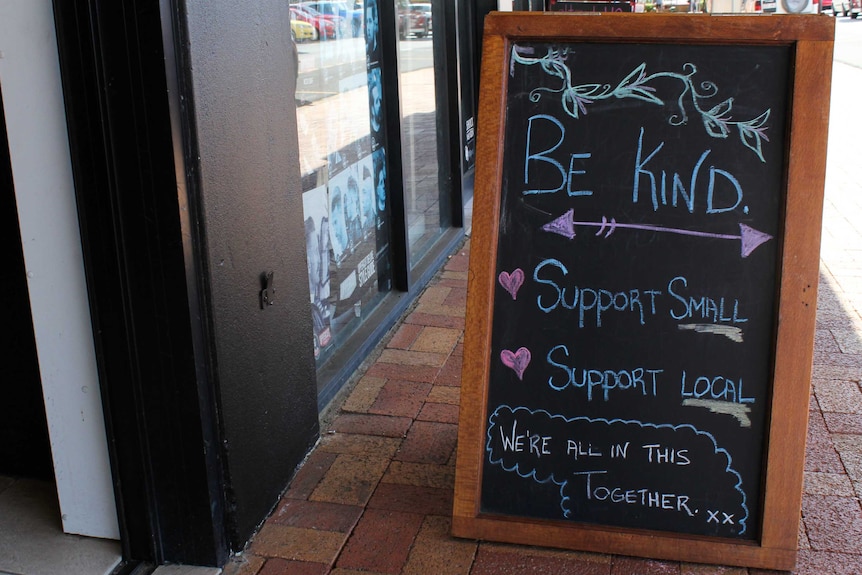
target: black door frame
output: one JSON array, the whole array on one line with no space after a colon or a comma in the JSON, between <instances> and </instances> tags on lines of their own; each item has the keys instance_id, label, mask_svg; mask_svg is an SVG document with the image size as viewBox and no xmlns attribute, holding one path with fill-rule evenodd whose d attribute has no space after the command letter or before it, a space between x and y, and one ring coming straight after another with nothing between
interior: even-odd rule
<instances>
[{"instance_id":1,"label":"black door frame","mask_svg":"<svg viewBox=\"0 0 862 575\"><path fill-rule=\"evenodd\" d=\"M54 8L63 87L88 289L124 559L129 562L223 565L230 552L230 520L224 493L225 482L210 342L208 311L203 263L188 250L197 238L184 237L179 205L188 206L184 182L179 182L167 91L160 0L54 0Z\"/></svg>"}]
</instances>

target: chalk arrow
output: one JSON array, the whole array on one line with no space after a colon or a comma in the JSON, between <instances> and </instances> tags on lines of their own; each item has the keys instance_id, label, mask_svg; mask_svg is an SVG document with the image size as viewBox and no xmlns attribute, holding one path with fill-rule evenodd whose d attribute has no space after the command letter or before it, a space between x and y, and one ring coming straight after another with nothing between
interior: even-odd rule
<instances>
[{"instance_id":1,"label":"chalk arrow","mask_svg":"<svg viewBox=\"0 0 862 575\"><path fill-rule=\"evenodd\" d=\"M741 223L739 225L740 235L714 233L692 230L665 227L647 224L633 224L619 223L613 218L609 221L604 215L601 222L574 221L574 210L570 209L560 216L542 226L542 230L572 239L576 236L575 226L588 226L600 228L595 235L603 234L606 239L618 228L635 229L700 237L740 241L742 258L746 257L762 244L770 240L772 236Z\"/></svg>"}]
</instances>

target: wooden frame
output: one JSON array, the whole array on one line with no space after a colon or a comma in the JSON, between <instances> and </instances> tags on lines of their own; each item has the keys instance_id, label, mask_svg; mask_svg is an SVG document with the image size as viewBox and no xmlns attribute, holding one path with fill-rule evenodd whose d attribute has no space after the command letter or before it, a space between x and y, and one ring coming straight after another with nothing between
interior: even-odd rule
<instances>
[{"instance_id":1,"label":"wooden frame","mask_svg":"<svg viewBox=\"0 0 862 575\"><path fill-rule=\"evenodd\" d=\"M589 16L515 12L490 14L486 19L483 49L482 87L478 118L478 147L472 253L467 308L459 438L452 531L454 536L655 558L787 570L795 566L807 422L818 278L820 237L834 26L833 20L816 16L741 16L608 14ZM785 164L786 196L778 277L778 322L769 420L766 425L762 510L759 540L754 542L704 536L484 514L480 510L489 374L493 301L497 282L495 273L503 167L508 69L512 43L524 40L708 44L783 45L792 47L786 160Z\"/></svg>"}]
</instances>

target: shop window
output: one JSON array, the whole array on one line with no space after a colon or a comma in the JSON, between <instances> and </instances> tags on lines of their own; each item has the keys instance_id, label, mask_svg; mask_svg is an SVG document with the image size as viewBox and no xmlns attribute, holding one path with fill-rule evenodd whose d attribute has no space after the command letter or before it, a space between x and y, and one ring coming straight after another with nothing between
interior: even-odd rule
<instances>
[{"instance_id":1,"label":"shop window","mask_svg":"<svg viewBox=\"0 0 862 575\"><path fill-rule=\"evenodd\" d=\"M401 148L405 211L411 268L415 267L434 245L451 223L447 210L441 210L440 164L438 160L439 136L441 132L437 110L438 95L435 83L434 29L430 2L411 2L407 0L394 0L398 29L398 65L401 94L400 102L401 116Z\"/></svg>"},{"instance_id":2,"label":"shop window","mask_svg":"<svg viewBox=\"0 0 862 575\"><path fill-rule=\"evenodd\" d=\"M346 338L355 332L392 287L392 272L386 178L385 147L376 135L381 126L380 71L367 66L366 40L363 9L347 2L329 0L291 4L291 18L312 24L316 32L306 41L297 41L299 67L296 98L306 244L314 330L315 356L319 365L325 362Z\"/></svg>"},{"instance_id":3,"label":"shop window","mask_svg":"<svg viewBox=\"0 0 862 575\"><path fill-rule=\"evenodd\" d=\"M435 67L443 38L435 38L430 3L401 0L309 0L291 4L291 17L315 28L304 32L291 28L298 47L297 116L310 293L313 312L315 351L321 393L325 401L340 384L331 382L345 376L346 366L355 365L362 343L379 336L384 316L391 318L396 299L386 295L394 290L412 291L442 254L443 239L452 228L452 182L445 174L452 169L444 148L448 131L439 112L441 66Z\"/></svg>"}]
</instances>

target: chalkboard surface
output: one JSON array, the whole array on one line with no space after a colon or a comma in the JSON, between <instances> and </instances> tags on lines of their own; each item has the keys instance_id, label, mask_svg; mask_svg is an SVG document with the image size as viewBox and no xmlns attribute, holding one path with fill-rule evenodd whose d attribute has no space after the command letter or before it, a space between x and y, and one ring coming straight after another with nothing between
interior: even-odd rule
<instances>
[{"instance_id":1,"label":"chalkboard surface","mask_svg":"<svg viewBox=\"0 0 862 575\"><path fill-rule=\"evenodd\" d=\"M483 476L482 511L745 538L757 536L764 424L767 416L775 319L777 247L779 242L789 47L765 47L536 43L513 44L506 102L506 139L497 259L498 284L493 307L487 453Z\"/></svg>"},{"instance_id":2,"label":"chalkboard surface","mask_svg":"<svg viewBox=\"0 0 862 575\"><path fill-rule=\"evenodd\" d=\"M758 28L757 20L682 18L703 29L696 42L641 30L638 22L681 29L683 21L651 16L565 16L574 36L536 32L552 20L534 15L490 25L507 31L504 42L485 43L502 57L482 67L502 74L498 95L480 109L495 116L496 132L483 138L483 117L480 113L476 211L488 220L476 222L470 285L454 528L457 535L717 562L706 544L650 545L658 534L717 542L715 548L744 550L723 562L785 569L795 558L795 534L771 521L797 517L813 326L812 286L816 286L816 250L798 243L802 234L817 241L823 166L819 155L807 180L815 198L798 200L802 188L788 161L799 144L799 97L794 102L801 44L790 39L763 41L776 26L748 41L733 41ZM792 502L777 511L777 466L791 479L783 486ZM588 531L581 543L570 543L569 526ZM793 390L775 380L787 375L792 362ZM830 49L832 33L811 20ZM782 427L797 428L788 440L774 435ZM644 532L654 539L633 540L630 534ZM828 80L814 91L828 96ZM594 528L610 535L595 540ZM823 131L808 135L823 142ZM540 531L545 524L562 531Z\"/></svg>"}]
</instances>

